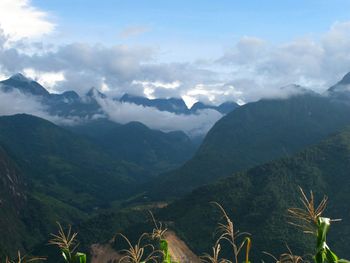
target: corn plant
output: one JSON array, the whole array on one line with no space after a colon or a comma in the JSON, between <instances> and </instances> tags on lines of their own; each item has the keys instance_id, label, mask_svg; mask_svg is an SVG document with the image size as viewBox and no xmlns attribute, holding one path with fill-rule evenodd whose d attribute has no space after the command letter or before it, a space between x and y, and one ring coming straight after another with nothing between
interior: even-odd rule
<instances>
[{"instance_id":1,"label":"corn plant","mask_svg":"<svg viewBox=\"0 0 350 263\"><path fill-rule=\"evenodd\" d=\"M172 261L170 252L169 251L169 246L167 240L165 239L165 235L168 229L163 226L162 222L157 222L154 217L153 213L150 211L148 212L150 213L154 226L151 236L152 238L153 239L160 243L159 244L160 250L162 251L163 255L163 263L176 263L176 261Z\"/></svg>"},{"instance_id":2,"label":"corn plant","mask_svg":"<svg viewBox=\"0 0 350 263\"><path fill-rule=\"evenodd\" d=\"M201 261L201 262L206 263L228 263L232 262L226 259L220 258L221 246L219 242L216 242L212 249L213 254L211 255L206 253L202 256L200 257Z\"/></svg>"},{"instance_id":3,"label":"corn plant","mask_svg":"<svg viewBox=\"0 0 350 263\"><path fill-rule=\"evenodd\" d=\"M72 232L71 226L70 225L66 234L62 227L58 222L58 226L59 230L57 235L55 234L51 234L52 238L49 242L49 244L58 246L60 250L65 261L65 262L70 263L86 263L87 261L86 254L84 253L78 252L76 251L79 245L76 240L77 234Z\"/></svg>"},{"instance_id":4,"label":"corn plant","mask_svg":"<svg viewBox=\"0 0 350 263\"><path fill-rule=\"evenodd\" d=\"M327 234L329 230L331 223L335 221L339 221L339 219L333 220L327 217L322 216L326 208L328 199L325 195L319 204L316 208L315 205L314 196L312 190L310 193L310 197L309 199L300 187L301 197L301 201L303 205L303 208L292 208L288 209L290 217L297 221L289 223L301 228L305 233L312 234L316 236L316 246L315 253L313 258L316 263L350 263L350 261L339 258L330 248L326 242Z\"/></svg>"},{"instance_id":5,"label":"corn plant","mask_svg":"<svg viewBox=\"0 0 350 263\"><path fill-rule=\"evenodd\" d=\"M126 242L130 248L121 250L119 252L125 255L118 262L133 263L153 262L157 262L157 259L161 256L162 252L160 250L156 250L153 245L149 243L143 244L143 242L147 237L148 239L149 234L145 233L142 234L135 245L132 245L129 239L124 235L120 233L116 235L119 236L123 238ZM148 252L146 251L149 250Z\"/></svg>"},{"instance_id":6,"label":"corn plant","mask_svg":"<svg viewBox=\"0 0 350 263\"><path fill-rule=\"evenodd\" d=\"M218 231L220 235L213 248L214 256L210 259L215 259L216 254L220 253L220 241L224 241L228 242L231 247L233 254L233 259L232 261L225 259L218 262L226 262L239 263L239 255L246 244L245 263L249 263L249 254L251 247L251 239L248 237L250 233L245 232L241 232L235 229L235 226L223 207L217 202L212 202L212 204L216 205L219 209L225 222L223 223L219 223ZM238 239L243 237L243 241L239 242Z\"/></svg>"}]
</instances>

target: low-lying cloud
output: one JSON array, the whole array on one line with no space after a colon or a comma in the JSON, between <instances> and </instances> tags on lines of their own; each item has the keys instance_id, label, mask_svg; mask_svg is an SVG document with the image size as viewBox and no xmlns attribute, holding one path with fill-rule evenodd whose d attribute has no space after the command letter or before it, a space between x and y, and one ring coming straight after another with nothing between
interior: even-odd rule
<instances>
[{"instance_id":1,"label":"low-lying cloud","mask_svg":"<svg viewBox=\"0 0 350 263\"><path fill-rule=\"evenodd\" d=\"M103 112L93 117L75 116L64 116L52 115L47 105L43 104L39 97L32 96L28 94L24 94L16 90L11 92L0 92L0 116L19 114L23 113L33 115L47 120L59 125L68 126L82 124L94 118L107 118L117 123L124 124L134 121L140 122L152 129L161 130L165 132L182 130L190 136L194 137L204 135L223 115L216 111L211 109L199 111L198 113L190 115L178 114L162 111L155 108L141 106L133 104L95 97Z\"/></svg>"},{"instance_id":2,"label":"low-lying cloud","mask_svg":"<svg viewBox=\"0 0 350 263\"><path fill-rule=\"evenodd\" d=\"M0 92L0 116L9 115L19 114L23 114L23 113L36 116L50 121L56 124L61 125L75 125L82 122L83 119L76 117L70 116L72 117L62 117L55 115L51 115L48 111L47 106L43 105L40 100L36 97L16 91L11 92Z\"/></svg>"},{"instance_id":3,"label":"low-lying cloud","mask_svg":"<svg viewBox=\"0 0 350 263\"><path fill-rule=\"evenodd\" d=\"M109 99L103 99L99 98L98 101L103 110L108 115L109 119L118 123L125 124L131 121L138 121L153 129L161 130L166 132L171 131L181 130L192 136L197 136L205 134L223 115L215 110L208 109L200 111L196 114L188 115L170 113L172 112L160 111L151 107L146 107L134 104L126 103L122 103L118 101L114 101Z\"/></svg>"}]
</instances>

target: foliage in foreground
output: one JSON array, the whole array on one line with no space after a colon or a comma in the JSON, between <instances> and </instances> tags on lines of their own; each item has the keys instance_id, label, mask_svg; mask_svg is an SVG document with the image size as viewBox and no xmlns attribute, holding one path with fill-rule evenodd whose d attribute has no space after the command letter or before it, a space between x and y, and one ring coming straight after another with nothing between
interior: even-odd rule
<instances>
[{"instance_id":1,"label":"foliage in foreground","mask_svg":"<svg viewBox=\"0 0 350 263\"><path fill-rule=\"evenodd\" d=\"M302 208L289 208L288 212L290 219L289 223L299 228L306 234L312 234L315 238L315 249L311 253L304 256L294 255L291 249L287 246L288 252L280 255L278 258L267 252L262 252L268 255L278 263L300 263L313 261L316 263L350 263L350 261L344 259L340 259L327 243L327 235L331 226L331 222L338 221L327 217L322 217L327 205L328 198L324 196L320 203L316 207L313 192L310 192L309 199L300 187ZM213 204L221 211L223 222L219 222L217 230L218 237L212 248L212 254L205 254L200 257L201 262L210 263L250 263L249 255L252 243L249 233L239 231L224 209L219 203L213 202ZM169 251L168 243L165 237L167 230L160 221L157 223L152 213L151 214L154 225L153 233L143 233L134 245L130 241L125 235L119 233L115 237L120 236L128 245L127 249L120 250L121 256L119 262L124 263L160 262L165 263L175 263ZM66 233L58 222L58 234L51 234L53 238L48 243L57 246L60 250L62 256L66 263L86 263L87 259L86 254L77 251L79 244L76 240L77 234L72 232L71 227L69 227ZM6 258L5 263L26 263L46 260L46 258L21 256L20 252L18 252L18 257L13 260ZM232 259L221 258L221 253L223 248L228 249L231 253Z\"/></svg>"},{"instance_id":2,"label":"foliage in foreground","mask_svg":"<svg viewBox=\"0 0 350 263\"><path fill-rule=\"evenodd\" d=\"M49 241L49 244L58 246L65 261L65 262L70 263L86 263L87 261L86 254L80 252L76 252L79 245L76 240L77 233L73 233L70 225L66 234L61 226L58 222L58 227L59 229L58 234L51 234L53 238Z\"/></svg>"}]
</instances>

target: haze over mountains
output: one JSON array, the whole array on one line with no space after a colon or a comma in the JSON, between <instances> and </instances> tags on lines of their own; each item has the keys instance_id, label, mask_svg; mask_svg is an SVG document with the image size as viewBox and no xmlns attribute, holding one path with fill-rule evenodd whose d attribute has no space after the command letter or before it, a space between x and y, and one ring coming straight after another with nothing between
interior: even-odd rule
<instances>
[{"instance_id":1,"label":"haze over mountains","mask_svg":"<svg viewBox=\"0 0 350 263\"><path fill-rule=\"evenodd\" d=\"M208 105L198 102L188 109L185 103L182 99L173 98L165 99L148 99L144 97L134 96L126 94L120 98L109 98L98 90L93 88L83 96L79 96L75 91L67 91L61 94L54 94L50 93L42 86L38 83L18 73L7 79L0 82L0 89L5 93L1 95L3 101L13 100L10 106L5 103L0 110L1 114L20 113L27 113L37 115L63 125L74 125L88 122L95 119L102 118L108 119L118 123L125 124L132 121L139 121L150 127L164 131L169 131L182 130L192 137L203 136L219 118L238 107L238 104L231 102L227 102L218 106ZM26 100L28 103L21 103Z\"/></svg>"},{"instance_id":2,"label":"haze over mountains","mask_svg":"<svg viewBox=\"0 0 350 263\"><path fill-rule=\"evenodd\" d=\"M177 196L189 192L199 186L229 175L235 172L244 170L282 156L288 156L300 150L306 146L316 143L326 136L344 127L350 123L350 107L346 104L334 100L332 96L328 97L313 93L305 93L300 95L296 95L286 99L262 100L244 105L219 120L208 133L195 156L182 167L163 176L155 182L156 196ZM167 185L177 186L159 193Z\"/></svg>"},{"instance_id":3,"label":"haze over mountains","mask_svg":"<svg viewBox=\"0 0 350 263\"><path fill-rule=\"evenodd\" d=\"M35 245L45 243L45 235L53 229L56 221L76 224L85 240L93 242L103 242L110 239L118 229L100 230L98 225L119 226L145 223L143 218L128 221L128 216L132 217L135 210L154 205L154 201L170 204L156 212L161 219L172 221L172 228L197 252L203 252L211 246L210 234L214 230L216 217L207 216L212 210L207 203L214 200L235 211L233 216L242 230L252 232L254 236L254 257L258 257L260 251L270 247L269 252L278 253L284 248L279 245L286 241L299 251L309 247L299 235L283 225L285 209L297 201L297 185L329 194L335 201L350 200L346 190L348 186L349 143L350 107L348 100L348 75L322 95L293 85L286 88L295 91L288 97L262 100L237 107L223 116L234 104L226 104L216 107L196 103L191 110L179 99L149 99L126 95L117 100L109 99L101 92L93 89L83 97L71 91L60 94L51 94L39 84L20 75L16 75L1 83L2 94L23 98L23 108L34 101L43 107L35 110L72 122L58 125L39 117L23 114L0 117L0 211L4 214L0 221L0 227L5 228L11 223L3 237L11 237L11 246L0 238L1 254L14 253L15 248L31 249ZM182 131L166 132L150 128L139 122L118 123L107 117L106 110L111 104L120 106L131 105L147 110L184 117L196 117L201 110L215 112L223 117L211 128L198 149L192 138ZM346 206L335 204L330 206L330 211L337 217ZM346 250L339 241L336 246L342 251ZM199 223L195 223L196 218L206 218ZM118 218L120 210L126 217ZM350 241L347 234L342 243ZM340 231L349 232L345 225Z\"/></svg>"}]
</instances>

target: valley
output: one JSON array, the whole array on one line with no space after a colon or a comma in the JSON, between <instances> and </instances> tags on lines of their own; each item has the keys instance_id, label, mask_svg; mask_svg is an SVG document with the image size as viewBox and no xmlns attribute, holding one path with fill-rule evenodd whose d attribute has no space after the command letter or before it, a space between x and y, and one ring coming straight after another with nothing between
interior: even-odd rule
<instances>
[{"instance_id":1,"label":"valley","mask_svg":"<svg viewBox=\"0 0 350 263\"><path fill-rule=\"evenodd\" d=\"M84 116L85 120L72 124L53 122L42 117L29 114L17 114L0 117L0 200L2 237L0 241L0 256L16 254L17 249L40 255L48 255L50 259L59 262L57 251L46 247L49 234L55 232L57 220L64 226L70 225L79 233L80 249L95 263L112 262L120 258L120 244L112 240L116 233L123 233L134 243L143 232L152 232L152 222L147 211L152 210L156 218L166 224L168 230L164 237L168 244L172 260L183 262L200 262L199 256L211 251L216 238L214 234L220 218L218 211L209 203L213 201L220 203L241 230L251 233L253 245L250 256L254 262L261 257L261 250L277 255L285 252L284 242L299 254L312 250L310 238L297 231L285 221L287 208L298 205L298 185L307 190L314 190L318 199L323 194L328 194L330 201L327 213L346 222L350 220L346 203L349 184L350 128L350 105L341 87L349 84L347 75L323 95L306 90L284 99L263 99L233 108L220 118L198 143L198 138L183 131L164 131L150 128L139 122L118 123L106 117L89 118L101 111L98 100L105 96L92 91L87 102L73 94L52 95L36 82L30 82L23 76L17 75L2 83L3 93L19 90L21 96L36 96L49 105L49 111L60 117ZM173 109L185 109L185 104L175 100L152 100L126 95L120 101L176 114L191 115L196 111L187 108L186 112L178 112ZM328 237L339 254L346 254L347 237L350 233L347 223L340 222ZM204 104L195 104L195 109L206 108ZM340 243L336 237L344 234L344 240ZM207 106L211 110L220 111L213 106ZM223 250L222 255L226 257L231 256Z\"/></svg>"}]
</instances>

